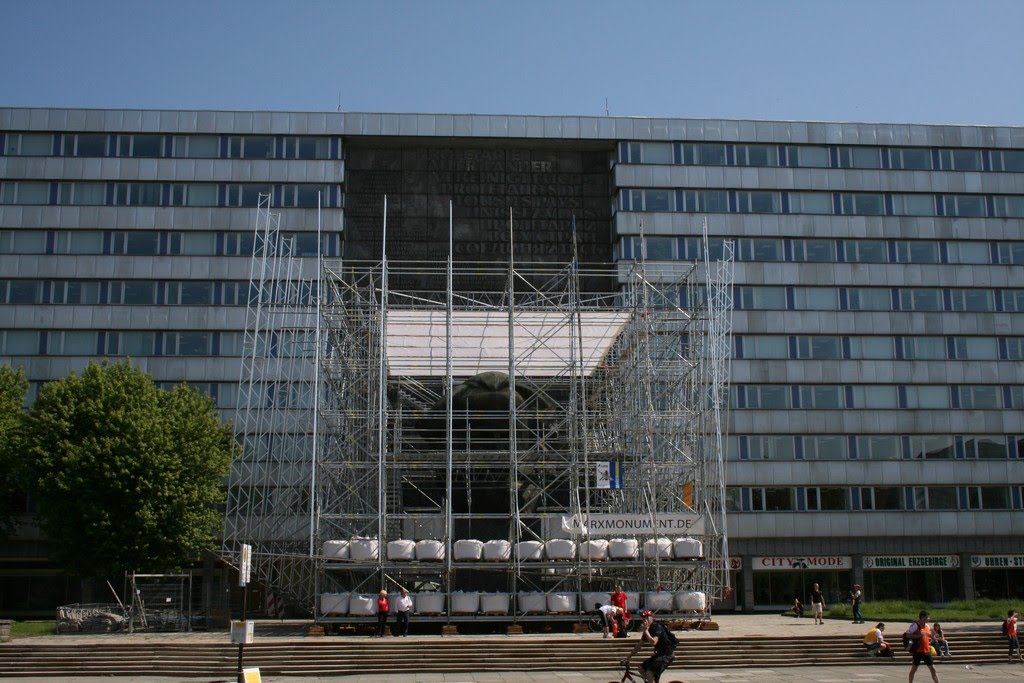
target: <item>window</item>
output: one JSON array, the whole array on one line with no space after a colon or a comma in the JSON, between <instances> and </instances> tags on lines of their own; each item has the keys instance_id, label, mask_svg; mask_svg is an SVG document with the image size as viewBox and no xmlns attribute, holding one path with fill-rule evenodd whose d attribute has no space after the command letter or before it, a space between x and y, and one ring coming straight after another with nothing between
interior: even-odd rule
<instances>
[{"instance_id":1,"label":"window","mask_svg":"<svg viewBox=\"0 0 1024 683\"><path fill-rule=\"evenodd\" d=\"M1006 350L1003 360L1024 360L1024 337L1009 337L1004 338Z\"/></svg>"},{"instance_id":2,"label":"window","mask_svg":"<svg viewBox=\"0 0 1024 683\"><path fill-rule=\"evenodd\" d=\"M793 287L794 310L838 310L838 293L836 289L831 287Z\"/></svg>"},{"instance_id":3,"label":"window","mask_svg":"<svg viewBox=\"0 0 1024 683\"><path fill-rule=\"evenodd\" d=\"M775 409L786 409L790 407L790 393L788 385L746 385L746 408Z\"/></svg>"},{"instance_id":4,"label":"window","mask_svg":"<svg viewBox=\"0 0 1024 683\"><path fill-rule=\"evenodd\" d=\"M32 330L7 330L5 331L0 331L0 355L8 356L25 355L37 355L39 352L39 332Z\"/></svg>"},{"instance_id":5,"label":"window","mask_svg":"<svg viewBox=\"0 0 1024 683\"><path fill-rule=\"evenodd\" d=\"M50 182L32 182L26 181L10 182L2 182L2 195L0 195L0 203L7 204L42 205L50 204Z\"/></svg>"},{"instance_id":6,"label":"window","mask_svg":"<svg viewBox=\"0 0 1024 683\"><path fill-rule=\"evenodd\" d=\"M978 171L982 169L980 150L960 149L941 149L939 153L940 169L945 170L970 171Z\"/></svg>"},{"instance_id":7,"label":"window","mask_svg":"<svg viewBox=\"0 0 1024 683\"><path fill-rule=\"evenodd\" d=\"M160 236L159 232L131 231L110 234L110 254L144 255L159 255Z\"/></svg>"},{"instance_id":8,"label":"window","mask_svg":"<svg viewBox=\"0 0 1024 683\"><path fill-rule=\"evenodd\" d=\"M980 195L971 195L963 194L961 195L942 195L940 198L944 207L945 215L957 217L982 217L986 216L984 197Z\"/></svg>"},{"instance_id":9,"label":"window","mask_svg":"<svg viewBox=\"0 0 1024 683\"><path fill-rule=\"evenodd\" d=\"M997 217L1010 218L1017 218L1024 217L1024 196L996 196L993 201L994 209L994 215Z\"/></svg>"},{"instance_id":10,"label":"window","mask_svg":"<svg viewBox=\"0 0 1024 683\"><path fill-rule=\"evenodd\" d=\"M972 459L995 459L1004 460L1008 458L1010 451L1008 450L1006 437L1002 435L976 435L972 436L965 436L963 441L965 456Z\"/></svg>"},{"instance_id":11,"label":"window","mask_svg":"<svg viewBox=\"0 0 1024 683\"><path fill-rule=\"evenodd\" d=\"M635 259L645 258L651 260L673 260L675 257L675 238L657 237L646 237L641 240L641 238L633 238L632 252ZM646 254L644 251L644 245L646 248Z\"/></svg>"},{"instance_id":12,"label":"window","mask_svg":"<svg viewBox=\"0 0 1024 683\"><path fill-rule=\"evenodd\" d=\"M899 407L897 386L889 385L856 385L851 388L854 403L849 407L860 409L895 409Z\"/></svg>"},{"instance_id":13,"label":"window","mask_svg":"<svg viewBox=\"0 0 1024 683\"><path fill-rule=\"evenodd\" d=\"M906 409L950 409L950 392L949 387L942 385L914 385L905 387L907 402Z\"/></svg>"},{"instance_id":14,"label":"window","mask_svg":"<svg viewBox=\"0 0 1024 683\"><path fill-rule=\"evenodd\" d=\"M71 331L50 331L46 333L47 341L46 351L47 355L67 355L90 356L96 354L97 337L95 332Z\"/></svg>"},{"instance_id":15,"label":"window","mask_svg":"<svg viewBox=\"0 0 1024 683\"><path fill-rule=\"evenodd\" d=\"M58 183L58 204L67 205L106 205L106 183L94 182L74 182L72 183Z\"/></svg>"},{"instance_id":16,"label":"window","mask_svg":"<svg viewBox=\"0 0 1024 683\"><path fill-rule=\"evenodd\" d=\"M55 304L95 305L99 303L99 283L82 281L57 281L50 284L50 303Z\"/></svg>"},{"instance_id":17,"label":"window","mask_svg":"<svg viewBox=\"0 0 1024 683\"><path fill-rule=\"evenodd\" d=\"M114 183L114 206L160 206L162 185L158 183Z\"/></svg>"},{"instance_id":18,"label":"window","mask_svg":"<svg viewBox=\"0 0 1024 683\"><path fill-rule=\"evenodd\" d=\"M726 146L723 144L709 144L695 144L683 146L684 158L684 163L688 164L721 166L726 164Z\"/></svg>"},{"instance_id":19,"label":"window","mask_svg":"<svg viewBox=\"0 0 1024 683\"><path fill-rule=\"evenodd\" d=\"M676 210L683 210L687 212L699 212L720 213L729 212L727 197L728 193L724 191L716 191L712 190L700 191L696 191L689 190L683 192L684 208L676 206Z\"/></svg>"},{"instance_id":20,"label":"window","mask_svg":"<svg viewBox=\"0 0 1024 683\"><path fill-rule=\"evenodd\" d=\"M1006 265L1024 265L1024 242L1001 242L997 246L998 263Z\"/></svg>"},{"instance_id":21,"label":"window","mask_svg":"<svg viewBox=\"0 0 1024 683\"><path fill-rule=\"evenodd\" d=\"M0 254L42 254L46 253L47 232L39 230L0 230Z\"/></svg>"},{"instance_id":22,"label":"window","mask_svg":"<svg viewBox=\"0 0 1024 683\"><path fill-rule=\"evenodd\" d=\"M998 357L998 346L996 338L986 337L955 337L954 342L955 358L961 360L996 360Z\"/></svg>"},{"instance_id":23,"label":"window","mask_svg":"<svg viewBox=\"0 0 1024 683\"><path fill-rule=\"evenodd\" d=\"M794 489L782 487L767 487L765 488L751 488L751 503L753 511L790 511L795 510L794 497Z\"/></svg>"},{"instance_id":24,"label":"window","mask_svg":"<svg viewBox=\"0 0 1024 683\"><path fill-rule=\"evenodd\" d=\"M41 298L41 282L37 281L19 280L12 280L8 281L0 281L0 294L6 295L0 301L10 304L37 304L42 303Z\"/></svg>"},{"instance_id":25,"label":"window","mask_svg":"<svg viewBox=\"0 0 1024 683\"><path fill-rule=\"evenodd\" d=\"M892 310L891 294L889 289L879 288L851 288L847 290L847 306L848 310Z\"/></svg>"},{"instance_id":26,"label":"window","mask_svg":"<svg viewBox=\"0 0 1024 683\"><path fill-rule=\"evenodd\" d=\"M778 436L748 436L748 457L752 460L794 460L796 455L794 437L790 435L782 435Z\"/></svg>"},{"instance_id":27,"label":"window","mask_svg":"<svg viewBox=\"0 0 1024 683\"><path fill-rule=\"evenodd\" d=\"M330 139L325 137L301 137L297 138L285 138L284 157L290 159L321 160L330 158ZM645 148L650 145L664 146L669 148L669 160L664 162L654 161L649 161L645 163L671 163L671 143L643 143L640 147Z\"/></svg>"},{"instance_id":28,"label":"window","mask_svg":"<svg viewBox=\"0 0 1024 683\"><path fill-rule=\"evenodd\" d=\"M199 207L213 207L218 205L218 187L214 184L185 184L185 193L184 204L188 206Z\"/></svg>"},{"instance_id":29,"label":"window","mask_svg":"<svg viewBox=\"0 0 1024 683\"><path fill-rule=\"evenodd\" d=\"M725 502L727 512L738 512L742 511L742 487L726 487L726 498Z\"/></svg>"},{"instance_id":30,"label":"window","mask_svg":"<svg viewBox=\"0 0 1024 683\"><path fill-rule=\"evenodd\" d=\"M267 136L233 136L228 138L228 158L256 159L272 159L274 155L274 138Z\"/></svg>"},{"instance_id":31,"label":"window","mask_svg":"<svg viewBox=\"0 0 1024 683\"><path fill-rule=\"evenodd\" d=\"M902 497L902 491L900 487L880 487L866 487L861 489L861 508L865 510L900 510L904 509Z\"/></svg>"},{"instance_id":32,"label":"window","mask_svg":"<svg viewBox=\"0 0 1024 683\"><path fill-rule=\"evenodd\" d=\"M992 171L1018 172L1024 172L1024 151L1014 151L1010 150L996 151L995 150L990 152L992 163Z\"/></svg>"},{"instance_id":33,"label":"window","mask_svg":"<svg viewBox=\"0 0 1024 683\"><path fill-rule=\"evenodd\" d=\"M943 360L947 359L947 347L945 337L921 337L908 337L902 338L903 354L906 359L913 360Z\"/></svg>"},{"instance_id":34,"label":"window","mask_svg":"<svg viewBox=\"0 0 1024 683\"><path fill-rule=\"evenodd\" d=\"M108 136L104 134L79 134L65 136L64 142L65 154L82 157L103 157L107 155Z\"/></svg>"},{"instance_id":35,"label":"window","mask_svg":"<svg viewBox=\"0 0 1024 683\"><path fill-rule=\"evenodd\" d=\"M901 310L915 311L939 311L943 310L941 294L940 290L936 289L914 288L906 288L898 290L898 296L899 306Z\"/></svg>"},{"instance_id":36,"label":"window","mask_svg":"<svg viewBox=\"0 0 1024 683\"><path fill-rule=\"evenodd\" d=\"M737 349L736 355L743 358L770 359L784 359L789 358L789 352L787 338L781 335L773 336L734 336L734 345ZM738 353L741 346L743 353Z\"/></svg>"},{"instance_id":37,"label":"window","mask_svg":"<svg viewBox=\"0 0 1024 683\"><path fill-rule=\"evenodd\" d=\"M742 191L737 193L738 199L738 211L742 213L780 213L780 194L775 192Z\"/></svg>"},{"instance_id":38,"label":"window","mask_svg":"<svg viewBox=\"0 0 1024 683\"><path fill-rule=\"evenodd\" d=\"M790 148L790 158L795 160L795 165L803 167L830 167L829 151L827 147L821 146L800 146Z\"/></svg>"},{"instance_id":39,"label":"window","mask_svg":"<svg viewBox=\"0 0 1024 683\"><path fill-rule=\"evenodd\" d=\"M1006 510L1011 508L1010 501L1010 491L1008 486L966 486L968 505L968 509L975 510Z\"/></svg>"},{"instance_id":40,"label":"window","mask_svg":"<svg viewBox=\"0 0 1024 683\"><path fill-rule=\"evenodd\" d=\"M901 216L934 216L936 212L935 196L928 194L892 194L893 214Z\"/></svg>"},{"instance_id":41,"label":"window","mask_svg":"<svg viewBox=\"0 0 1024 683\"><path fill-rule=\"evenodd\" d=\"M813 511L841 511L849 509L849 498L847 489L838 487L809 487L806 489L807 505L807 509Z\"/></svg>"},{"instance_id":42,"label":"window","mask_svg":"<svg viewBox=\"0 0 1024 683\"><path fill-rule=\"evenodd\" d=\"M802 443L802 454L804 460L830 460L845 459L849 458L846 436L838 435L819 435L817 436L804 436Z\"/></svg>"},{"instance_id":43,"label":"window","mask_svg":"<svg viewBox=\"0 0 1024 683\"><path fill-rule=\"evenodd\" d=\"M117 136L117 155L131 157L154 158L163 156L163 135L140 135L123 135Z\"/></svg>"},{"instance_id":44,"label":"window","mask_svg":"<svg viewBox=\"0 0 1024 683\"><path fill-rule=\"evenodd\" d=\"M938 242L922 241L899 241L895 243L896 261L900 263L940 263L940 251Z\"/></svg>"},{"instance_id":45,"label":"window","mask_svg":"<svg viewBox=\"0 0 1024 683\"><path fill-rule=\"evenodd\" d=\"M167 283L166 301L168 305L213 305L213 282L186 281Z\"/></svg>"},{"instance_id":46,"label":"window","mask_svg":"<svg viewBox=\"0 0 1024 683\"><path fill-rule=\"evenodd\" d=\"M778 239L742 239L738 241L737 258L741 261L749 261L772 262L783 260L783 253L782 241Z\"/></svg>"},{"instance_id":47,"label":"window","mask_svg":"<svg viewBox=\"0 0 1024 683\"><path fill-rule=\"evenodd\" d=\"M14 133L6 135L6 154L10 155L33 156L51 156L53 152L53 134L24 133L18 134Z\"/></svg>"},{"instance_id":48,"label":"window","mask_svg":"<svg viewBox=\"0 0 1024 683\"><path fill-rule=\"evenodd\" d=\"M735 293L737 297L735 301L737 308L748 310L786 310L786 293L784 287L739 287Z\"/></svg>"},{"instance_id":49,"label":"window","mask_svg":"<svg viewBox=\"0 0 1024 683\"><path fill-rule=\"evenodd\" d=\"M164 334L164 354L180 356L207 356L212 354L212 339L213 333L207 332L172 332Z\"/></svg>"},{"instance_id":50,"label":"window","mask_svg":"<svg viewBox=\"0 0 1024 683\"><path fill-rule=\"evenodd\" d=\"M754 166L758 167L779 166L778 147L773 145L735 145L736 159L736 164L740 166Z\"/></svg>"},{"instance_id":51,"label":"window","mask_svg":"<svg viewBox=\"0 0 1024 683\"><path fill-rule=\"evenodd\" d=\"M830 410L840 409L845 407L843 387L838 385L805 385L799 387L798 393L801 408L807 409Z\"/></svg>"},{"instance_id":52,"label":"window","mask_svg":"<svg viewBox=\"0 0 1024 683\"><path fill-rule=\"evenodd\" d=\"M193 136L174 136L173 141L173 156L177 158L219 158L219 138L215 136L191 135Z\"/></svg>"},{"instance_id":53,"label":"window","mask_svg":"<svg viewBox=\"0 0 1024 683\"><path fill-rule=\"evenodd\" d=\"M833 214L833 204L831 194L823 192L789 192L790 208L790 213L799 214Z\"/></svg>"},{"instance_id":54,"label":"window","mask_svg":"<svg viewBox=\"0 0 1024 683\"><path fill-rule=\"evenodd\" d=\"M795 338L796 344L796 358L825 360L842 358L842 349L841 338L837 336L800 336Z\"/></svg>"},{"instance_id":55,"label":"window","mask_svg":"<svg viewBox=\"0 0 1024 683\"><path fill-rule=\"evenodd\" d=\"M815 239L798 239L793 241L792 245L793 249L793 260L799 262L833 262L837 260L836 248L836 244L834 240Z\"/></svg>"},{"instance_id":56,"label":"window","mask_svg":"<svg viewBox=\"0 0 1024 683\"><path fill-rule=\"evenodd\" d=\"M880 359L895 359L895 348L894 339L890 337L849 337L850 358L867 360Z\"/></svg>"},{"instance_id":57,"label":"window","mask_svg":"<svg viewBox=\"0 0 1024 683\"><path fill-rule=\"evenodd\" d=\"M899 437L890 435L866 435L855 437L858 459L873 460L898 460L902 458L902 449Z\"/></svg>"},{"instance_id":58,"label":"window","mask_svg":"<svg viewBox=\"0 0 1024 683\"><path fill-rule=\"evenodd\" d=\"M1015 290L1002 290L1000 293L1002 300L1003 309L1008 312L1024 312L1024 289L1019 289Z\"/></svg>"},{"instance_id":59,"label":"window","mask_svg":"<svg viewBox=\"0 0 1024 683\"><path fill-rule=\"evenodd\" d=\"M885 242L880 240L845 240L843 243L846 261L851 262L874 263L884 263L888 261L888 256Z\"/></svg>"},{"instance_id":60,"label":"window","mask_svg":"<svg viewBox=\"0 0 1024 683\"><path fill-rule=\"evenodd\" d=\"M876 169L881 168L881 149L873 147L841 147L837 149L837 155L839 164L839 168L855 168Z\"/></svg>"},{"instance_id":61,"label":"window","mask_svg":"<svg viewBox=\"0 0 1024 683\"><path fill-rule=\"evenodd\" d=\"M963 264L987 264L991 263L991 252L989 243L985 242L968 242L961 241L957 242L951 242L947 244L948 259L950 263Z\"/></svg>"},{"instance_id":62,"label":"window","mask_svg":"<svg viewBox=\"0 0 1024 683\"><path fill-rule=\"evenodd\" d=\"M995 385L963 385L956 387L959 397L959 404L962 409L1000 409L1002 404L1000 387Z\"/></svg>"},{"instance_id":63,"label":"window","mask_svg":"<svg viewBox=\"0 0 1024 683\"><path fill-rule=\"evenodd\" d=\"M911 457L915 459L950 459L954 457L954 439L952 435L912 435L910 439L911 443Z\"/></svg>"},{"instance_id":64,"label":"window","mask_svg":"<svg viewBox=\"0 0 1024 683\"><path fill-rule=\"evenodd\" d=\"M932 166L932 159L930 150L921 148L897 148L889 150L890 154L890 164L893 169L906 170L931 170Z\"/></svg>"},{"instance_id":65,"label":"window","mask_svg":"<svg viewBox=\"0 0 1024 683\"><path fill-rule=\"evenodd\" d=\"M856 193L844 193L840 195L842 215L884 215L884 206L882 194Z\"/></svg>"},{"instance_id":66,"label":"window","mask_svg":"<svg viewBox=\"0 0 1024 683\"><path fill-rule=\"evenodd\" d=\"M914 493L915 509L920 510L958 510L958 504L956 488L951 486L946 487L914 487Z\"/></svg>"}]
</instances>

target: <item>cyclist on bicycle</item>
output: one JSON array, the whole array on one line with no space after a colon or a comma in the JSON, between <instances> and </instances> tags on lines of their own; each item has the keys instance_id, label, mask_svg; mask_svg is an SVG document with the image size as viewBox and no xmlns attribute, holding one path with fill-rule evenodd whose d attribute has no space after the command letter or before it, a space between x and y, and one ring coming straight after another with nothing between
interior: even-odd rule
<instances>
[{"instance_id":1,"label":"cyclist on bicycle","mask_svg":"<svg viewBox=\"0 0 1024 683\"><path fill-rule=\"evenodd\" d=\"M653 655L640 664L640 671L643 678L647 683L658 683L663 672L667 669L674 659L674 652L679 640L672 633L661 621L655 621L653 613L649 610L642 610L642 632L640 641L626 659L626 664L642 648L645 639L651 641L654 651Z\"/></svg>"}]
</instances>

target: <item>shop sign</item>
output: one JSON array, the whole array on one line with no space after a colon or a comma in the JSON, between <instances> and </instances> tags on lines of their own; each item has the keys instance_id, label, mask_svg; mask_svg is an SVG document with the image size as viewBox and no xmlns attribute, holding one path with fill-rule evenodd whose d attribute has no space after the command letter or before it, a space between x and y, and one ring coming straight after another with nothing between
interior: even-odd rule
<instances>
[{"instance_id":1,"label":"shop sign","mask_svg":"<svg viewBox=\"0 0 1024 683\"><path fill-rule=\"evenodd\" d=\"M738 571L742 569L742 558L734 557L729 557L729 571ZM720 559L709 559L709 565L711 569L719 570L724 567L724 562Z\"/></svg>"},{"instance_id":2,"label":"shop sign","mask_svg":"<svg viewBox=\"0 0 1024 683\"><path fill-rule=\"evenodd\" d=\"M975 555L971 557L971 566L975 569L1002 568L1024 568L1024 555Z\"/></svg>"},{"instance_id":3,"label":"shop sign","mask_svg":"<svg viewBox=\"0 0 1024 683\"><path fill-rule=\"evenodd\" d=\"M647 535L699 536L705 534L705 519L702 515L679 513L675 514L659 513L655 516L644 514L599 514L562 516L562 529L575 535L583 534L591 536Z\"/></svg>"},{"instance_id":4,"label":"shop sign","mask_svg":"<svg viewBox=\"0 0 1024 683\"><path fill-rule=\"evenodd\" d=\"M891 556L864 556L863 561L863 569L954 569L960 566L959 556L955 555L895 555Z\"/></svg>"},{"instance_id":5,"label":"shop sign","mask_svg":"<svg viewBox=\"0 0 1024 683\"><path fill-rule=\"evenodd\" d=\"M753 558L753 570L758 571L816 570L848 570L852 568L852 561L850 556L811 556L770 556Z\"/></svg>"}]
</instances>

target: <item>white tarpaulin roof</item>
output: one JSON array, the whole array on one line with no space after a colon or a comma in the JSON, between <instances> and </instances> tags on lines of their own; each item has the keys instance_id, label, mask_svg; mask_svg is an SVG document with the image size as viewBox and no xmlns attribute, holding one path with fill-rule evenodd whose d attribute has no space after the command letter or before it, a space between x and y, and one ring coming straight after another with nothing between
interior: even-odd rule
<instances>
[{"instance_id":1,"label":"white tarpaulin roof","mask_svg":"<svg viewBox=\"0 0 1024 683\"><path fill-rule=\"evenodd\" d=\"M581 363L583 376L590 375L606 353L630 316L628 311L584 311L580 313L579 332L575 317L570 313L533 310L515 314L513 325L517 376L549 377L568 373L572 357L573 337L581 331L581 341L576 342L577 363ZM446 372L446 311L402 310L389 309L387 316L387 357L390 375L444 376ZM453 311L452 318L452 374L456 376L474 375L486 371L508 372L509 342L508 312L503 310L483 311Z\"/></svg>"}]
</instances>

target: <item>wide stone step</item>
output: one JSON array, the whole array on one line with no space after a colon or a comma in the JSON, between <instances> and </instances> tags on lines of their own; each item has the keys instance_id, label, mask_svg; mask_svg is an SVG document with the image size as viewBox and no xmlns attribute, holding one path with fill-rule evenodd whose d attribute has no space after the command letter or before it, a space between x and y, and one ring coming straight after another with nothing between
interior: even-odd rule
<instances>
[{"instance_id":1,"label":"wide stone step","mask_svg":"<svg viewBox=\"0 0 1024 683\"><path fill-rule=\"evenodd\" d=\"M257 666L270 676L316 676L397 672L450 673L498 671L533 671L614 670L636 641L613 641L595 638L567 638L521 639L502 637L435 639L311 639L300 641L266 641L245 647L245 665ZM0 676L135 676L169 674L180 676L230 676L237 665L237 647L226 643L124 643L113 636L108 642L67 642L30 645L7 644L0 647ZM686 640L683 633L675 666L688 669L710 668L723 669L755 666L870 665L905 664L910 656L902 652L896 661L868 659L859 638L824 636L798 637L705 637ZM953 639L954 657L950 661L960 665L1005 662L1005 640L996 634L963 634Z\"/></svg>"}]
</instances>

